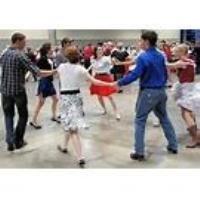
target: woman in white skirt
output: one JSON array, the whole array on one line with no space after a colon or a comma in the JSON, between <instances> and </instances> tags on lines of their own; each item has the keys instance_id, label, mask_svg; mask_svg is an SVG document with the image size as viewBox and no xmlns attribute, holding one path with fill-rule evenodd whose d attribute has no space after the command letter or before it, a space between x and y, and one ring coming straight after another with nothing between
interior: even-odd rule
<instances>
[{"instance_id":1,"label":"woman in white skirt","mask_svg":"<svg viewBox=\"0 0 200 200\"><path fill-rule=\"evenodd\" d=\"M187 129L192 139L190 143L185 147L190 148L194 148L200 145L200 131L197 129L196 114L200 113L200 90L198 89L200 85L199 83L195 83L195 64L193 60L189 59L188 50L188 46L184 44L181 44L176 47L175 53L177 58L182 61L188 63L185 67L177 68L171 68L171 72L176 72L179 82L173 87L174 91L174 97L178 106L180 106L182 114L182 117L186 124L188 128Z\"/></svg>"},{"instance_id":2,"label":"woman in white skirt","mask_svg":"<svg viewBox=\"0 0 200 200\"><path fill-rule=\"evenodd\" d=\"M61 64L57 69L57 73L58 73L61 85L60 91L61 97L60 107L61 117L61 122L64 129L66 133L65 138L64 145L59 145L57 149L63 153L68 153L68 148L67 150L69 140L71 140L73 144L74 149L76 153L78 162L80 166L84 166L85 162L82 153L81 143L79 135L79 129L84 127L84 122L83 105L82 98L80 92L80 86L84 80L89 80L93 84L101 86L107 86L103 81L97 80L91 76L85 68L79 64L79 60L80 56L79 50L75 47L69 47L65 49L65 54L69 62Z\"/></svg>"}]
</instances>

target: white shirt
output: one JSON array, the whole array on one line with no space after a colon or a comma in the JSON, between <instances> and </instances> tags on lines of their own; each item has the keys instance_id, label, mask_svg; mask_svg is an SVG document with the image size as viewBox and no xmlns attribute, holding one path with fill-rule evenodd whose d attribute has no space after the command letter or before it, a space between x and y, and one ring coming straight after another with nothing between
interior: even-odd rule
<instances>
[{"instance_id":1,"label":"white shirt","mask_svg":"<svg viewBox=\"0 0 200 200\"><path fill-rule=\"evenodd\" d=\"M59 74L61 86L61 91L72 90L77 90L80 88L81 84L83 81L88 79L89 75L89 74L85 68L79 64L63 63L62 65L61 63L57 69L58 74Z\"/></svg>"},{"instance_id":2,"label":"white shirt","mask_svg":"<svg viewBox=\"0 0 200 200\"><path fill-rule=\"evenodd\" d=\"M111 60L110 56L103 56L102 58L98 59L92 59L91 62L93 71L98 74L104 73L108 73L109 74L112 67Z\"/></svg>"}]
</instances>

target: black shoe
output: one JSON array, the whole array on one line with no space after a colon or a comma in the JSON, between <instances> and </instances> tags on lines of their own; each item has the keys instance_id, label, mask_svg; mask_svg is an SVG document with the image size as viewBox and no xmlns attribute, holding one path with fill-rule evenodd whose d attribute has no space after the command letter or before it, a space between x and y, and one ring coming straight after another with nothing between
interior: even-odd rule
<instances>
[{"instance_id":1,"label":"black shoe","mask_svg":"<svg viewBox=\"0 0 200 200\"><path fill-rule=\"evenodd\" d=\"M84 159L81 159L81 161L80 159L78 163L81 168L85 168L84 167L86 163Z\"/></svg>"},{"instance_id":2,"label":"black shoe","mask_svg":"<svg viewBox=\"0 0 200 200\"><path fill-rule=\"evenodd\" d=\"M15 147L16 145L16 149L20 149L26 146L27 145L29 144L25 141L18 143L16 143Z\"/></svg>"},{"instance_id":3,"label":"black shoe","mask_svg":"<svg viewBox=\"0 0 200 200\"><path fill-rule=\"evenodd\" d=\"M51 121L56 122L59 124L61 123L59 119L60 118L51 118Z\"/></svg>"},{"instance_id":4,"label":"black shoe","mask_svg":"<svg viewBox=\"0 0 200 200\"><path fill-rule=\"evenodd\" d=\"M62 148L59 144L57 147L58 151L60 151L62 153L67 154L68 153L68 149L66 148Z\"/></svg>"},{"instance_id":5,"label":"black shoe","mask_svg":"<svg viewBox=\"0 0 200 200\"><path fill-rule=\"evenodd\" d=\"M144 155L140 155L136 153L132 153L131 152L130 157L132 160L144 161L145 160L145 156Z\"/></svg>"},{"instance_id":6,"label":"black shoe","mask_svg":"<svg viewBox=\"0 0 200 200\"><path fill-rule=\"evenodd\" d=\"M8 144L7 148L8 149L6 150L11 152L15 150L15 146L12 144Z\"/></svg>"},{"instance_id":7,"label":"black shoe","mask_svg":"<svg viewBox=\"0 0 200 200\"><path fill-rule=\"evenodd\" d=\"M169 153L174 154L178 154L178 150L177 149L173 149L169 147L167 149Z\"/></svg>"},{"instance_id":8,"label":"black shoe","mask_svg":"<svg viewBox=\"0 0 200 200\"><path fill-rule=\"evenodd\" d=\"M42 128L42 126L38 125L36 125L32 122L28 123L31 124L29 125L33 127L37 130L38 130Z\"/></svg>"},{"instance_id":9,"label":"black shoe","mask_svg":"<svg viewBox=\"0 0 200 200\"><path fill-rule=\"evenodd\" d=\"M123 90L119 90L118 93L123 93Z\"/></svg>"}]
</instances>

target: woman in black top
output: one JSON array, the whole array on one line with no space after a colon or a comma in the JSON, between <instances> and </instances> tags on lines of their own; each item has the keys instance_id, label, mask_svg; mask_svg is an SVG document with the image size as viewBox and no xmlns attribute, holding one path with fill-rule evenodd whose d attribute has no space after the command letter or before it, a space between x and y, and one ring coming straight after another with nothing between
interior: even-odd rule
<instances>
[{"instance_id":1,"label":"woman in black top","mask_svg":"<svg viewBox=\"0 0 200 200\"><path fill-rule=\"evenodd\" d=\"M52 116L51 120L56 122L60 122L59 121L57 118L56 114L58 99L55 88L53 84L53 76L49 76L45 78L41 78L39 81L37 96L38 96L38 100L35 111L33 117L32 122L30 122L30 125L37 129L41 129L42 128L38 123L37 121L39 113L41 109L45 102L46 98L50 96L52 99ZM43 44L40 50L40 57L37 63L37 65L40 69L47 70L51 70L54 68L53 63L51 59L52 53L52 48L50 43L46 43L44 44Z\"/></svg>"}]
</instances>

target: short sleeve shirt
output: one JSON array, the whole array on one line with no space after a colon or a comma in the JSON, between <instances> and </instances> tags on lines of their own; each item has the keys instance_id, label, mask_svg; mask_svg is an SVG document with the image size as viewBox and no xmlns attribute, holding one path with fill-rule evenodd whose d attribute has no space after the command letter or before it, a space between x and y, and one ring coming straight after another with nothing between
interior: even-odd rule
<instances>
[{"instance_id":1,"label":"short sleeve shirt","mask_svg":"<svg viewBox=\"0 0 200 200\"><path fill-rule=\"evenodd\" d=\"M61 86L60 90L62 91L71 90L76 90L80 88L83 81L87 80L87 79L89 76L89 74L87 70L82 66L78 64L64 63L65 64L61 64L57 69L58 74L59 74Z\"/></svg>"}]
</instances>

